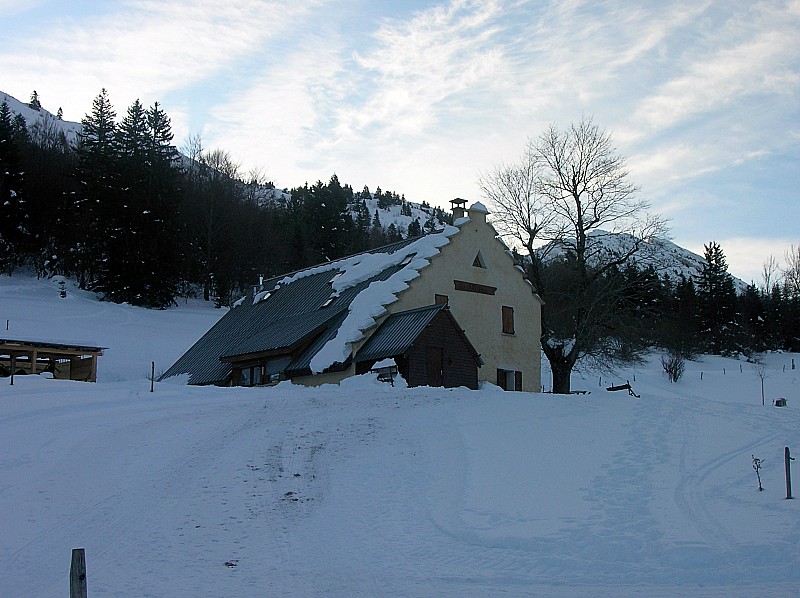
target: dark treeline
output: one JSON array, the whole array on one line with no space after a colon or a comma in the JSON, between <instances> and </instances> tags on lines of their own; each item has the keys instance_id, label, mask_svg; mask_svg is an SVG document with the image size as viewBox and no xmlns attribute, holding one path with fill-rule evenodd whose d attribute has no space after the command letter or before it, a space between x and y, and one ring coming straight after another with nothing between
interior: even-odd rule
<instances>
[{"instance_id":1,"label":"dark treeline","mask_svg":"<svg viewBox=\"0 0 800 598\"><path fill-rule=\"evenodd\" d=\"M608 311L614 317L602 319L606 322L613 322L613 330L596 330L596 338L613 339L618 357L633 356L648 348L657 347L682 358L689 358L702 353L729 355L740 353L747 355L772 350L800 351L800 273L788 268L779 280L760 287L751 282L742 293L737 293L733 277L729 274L722 248L712 241L705 248L705 265L698 276L673 278L658 275L653 267L643 270L630 266L612 270L597 281L596 300L590 308L598 312ZM575 258L569 255L546 265L547 276L558 281L559 292L551 294L548 299L551 319L557 327L559 318L572 318L575 307L570 300L570 285L576 280L570 262Z\"/></svg>"},{"instance_id":2,"label":"dark treeline","mask_svg":"<svg viewBox=\"0 0 800 598\"><path fill-rule=\"evenodd\" d=\"M77 278L81 288L97 291L109 300L159 308L170 306L177 297L198 292L224 306L261 276L272 276L422 234L446 218L444 212L422 203L428 218L413 220L407 231L382 224L377 210L371 214L364 199L377 198L379 209L399 204L401 213L411 216L411 205L394 192L356 192L333 175L330 180L279 192L256 171L244 175L225 150L204 150L199 137L188 140L182 155L174 146L170 119L157 103L148 108L136 100L120 120L103 89L82 121L82 131L76 143L69 143L55 119L46 114L30 131L23 116L12 114L5 101L0 108L0 272L10 273L21 266L32 267L39 276L65 275ZM35 110L43 110L35 91L28 106Z\"/></svg>"}]
</instances>

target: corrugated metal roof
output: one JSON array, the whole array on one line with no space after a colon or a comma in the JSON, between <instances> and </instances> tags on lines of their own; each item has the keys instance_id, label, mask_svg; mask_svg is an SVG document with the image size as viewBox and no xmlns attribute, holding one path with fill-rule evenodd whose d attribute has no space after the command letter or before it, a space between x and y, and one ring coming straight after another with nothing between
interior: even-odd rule
<instances>
[{"instance_id":1,"label":"corrugated metal roof","mask_svg":"<svg viewBox=\"0 0 800 598\"><path fill-rule=\"evenodd\" d=\"M355 297L374 281L387 279L404 267L400 265L388 267L378 274L344 291L326 306L322 307L332 296L331 281L339 272L334 261L331 269L296 278L289 284L277 285L287 274L266 280L260 289L255 289L225 315L158 379L162 380L176 375L189 374L189 384L210 384L227 382L231 372L231 364L219 360L223 357L232 357L267 351L275 351L297 347L321 334L302 354L297 356L287 370L301 370L308 368L312 357L335 333L347 313L347 309ZM409 239L365 253L392 253L416 240ZM254 296L265 290L273 291L268 298L254 303Z\"/></svg>"},{"instance_id":2,"label":"corrugated metal roof","mask_svg":"<svg viewBox=\"0 0 800 598\"><path fill-rule=\"evenodd\" d=\"M380 326L360 349L355 359L358 362L383 359L403 354L408 350L416 339L440 311L446 307L443 303L390 315Z\"/></svg>"}]
</instances>

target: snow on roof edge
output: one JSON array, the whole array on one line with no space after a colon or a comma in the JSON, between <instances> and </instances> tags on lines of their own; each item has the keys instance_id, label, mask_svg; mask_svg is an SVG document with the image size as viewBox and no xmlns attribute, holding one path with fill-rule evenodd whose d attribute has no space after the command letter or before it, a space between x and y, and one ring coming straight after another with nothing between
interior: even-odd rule
<instances>
[{"instance_id":1,"label":"snow on roof edge","mask_svg":"<svg viewBox=\"0 0 800 598\"><path fill-rule=\"evenodd\" d=\"M313 373L319 373L336 363L344 363L351 354L351 345L363 338L363 332L375 325L375 320L386 312L385 306L395 302L398 294L408 288L410 281L420 276L420 271L429 265L431 258L440 253L439 249L450 242L450 238L460 231L458 227L448 225L442 232L427 235L391 254L364 254L324 265L328 268L345 264L349 267L332 283L336 294L376 275L389 267L397 265L411 255L411 260L407 265L385 280L374 281L351 302L347 315L337 331L335 337L326 343L311 360L310 366Z\"/></svg>"}]
</instances>

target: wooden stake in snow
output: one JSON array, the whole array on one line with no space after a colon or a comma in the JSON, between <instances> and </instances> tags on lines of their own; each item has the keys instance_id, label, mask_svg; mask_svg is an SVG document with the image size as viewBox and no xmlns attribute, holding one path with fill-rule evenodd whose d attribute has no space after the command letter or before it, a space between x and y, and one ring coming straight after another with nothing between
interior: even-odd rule
<instances>
[{"instance_id":1,"label":"wooden stake in snow","mask_svg":"<svg viewBox=\"0 0 800 598\"><path fill-rule=\"evenodd\" d=\"M72 556L70 572L70 598L87 598L87 579L86 574L85 551L83 548L77 548L72 550Z\"/></svg>"},{"instance_id":2,"label":"wooden stake in snow","mask_svg":"<svg viewBox=\"0 0 800 598\"><path fill-rule=\"evenodd\" d=\"M763 460L758 458L755 458L754 455L751 455L752 459L753 467L756 472L759 486L758 489L760 491L764 491L761 483L760 474L760 470Z\"/></svg>"},{"instance_id":3,"label":"wooden stake in snow","mask_svg":"<svg viewBox=\"0 0 800 598\"><path fill-rule=\"evenodd\" d=\"M155 366L154 362L155 361L151 362L151 378L150 393L154 392L154 372Z\"/></svg>"},{"instance_id":4,"label":"wooden stake in snow","mask_svg":"<svg viewBox=\"0 0 800 598\"><path fill-rule=\"evenodd\" d=\"M793 499L791 485L791 468L790 470L791 462L795 459L790 456L790 452L789 447L785 447L785 469L786 481L787 499Z\"/></svg>"}]
</instances>

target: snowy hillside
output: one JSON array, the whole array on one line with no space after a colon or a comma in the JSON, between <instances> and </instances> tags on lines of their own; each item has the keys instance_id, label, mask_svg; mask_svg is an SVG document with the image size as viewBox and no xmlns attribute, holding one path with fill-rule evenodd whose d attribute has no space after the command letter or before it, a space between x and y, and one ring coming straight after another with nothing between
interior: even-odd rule
<instances>
[{"instance_id":1,"label":"snowy hillside","mask_svg":"<svg viewBox=\"0 0 800 598\"><path fill-rule=\"evenodd\" d=\"M0 91L0 103L5 101L13 114L19 114L24 117L28 128L35 137L38 130L50 131L53 130L63 132L67 140L71 143L77 141L77 136L81 129L81 124L73 122L57 119L54 114L43 108L38 111L31 108L25 103L21 102L12 96Z\"/></svg>"},{"instance_id":2,"label":"snowy hillside","mask_svg":"<svg viewBox=\"0 0 800 598\"><path fill-rule=\"evenodd\" d=\"M413 221L418 219L421 226L425 224L434 214L434 209L412 202L407 202L411 212L411 216L402 214L400 205L390 205L384 208L378 207L378 200L373 197L364 200L370 215L373 216L377 212L381 225L388 228L392 224L404 235ZM437 219L436 224L437 229L441 229L444 223Z\"/></svg>"},{"instance_id":3,"label":"snowy hillside","mask_svg":"<svg viewBox=\"0 0 800 598\"><path fill-rule=\"evenodd\" d=\"M229 389L159 384L149 393L149 363L170 364L221 315L219 311L191 304L160 312L99 302L70 286L67 299L60 299L53 281L0 276L0 318L9 320L8 336L92 339L109 348L100 361L97 385L18 375L13 387L0 378L0 505L1 596L38 597L66 594L71 548L85 547L90 597L123 596L622 596L793 596L800 584L800 502L785 500L783 447L800 453L800 370L792 370L794 354L768 355L764 407L759 380L747 362L718 358L689 363L682 381L670 385L656 360L625 371L576 375L572 387L592 392L582 395L504 393L490 386L480 391L391 387L363 376L338 386ZM629 380L641 398L606 391L605 386ZM763 459L760 493L751 457ZM789 399L786 409L770 406L778 396Z\"/></svg>"},{"instance_id":4,"label":"snowy hillside","mask_svg":"<svg viewBox=\"0 0 800 598\"><path fill-rule=\"evenodd\" d=\"M652 266L660 277L667 276L671 281L675 282L682 276L687 279L694 279L702 272L705 262L705 258L664 239L652 239L637 252L632 262L642 269ZM636 238L626 233L610 233L603 231L594 231L590 236L590 241L598 246L592 250L602 255L610 256L623 255L632 247ZM734 284L737 292L742 293L747 286L746 282L734 276ZM563 250L557 247L549 251L549 257L553 258L563 254Z\"/></svg>"}]
</instances>

